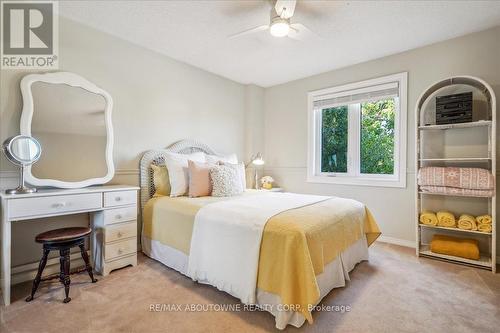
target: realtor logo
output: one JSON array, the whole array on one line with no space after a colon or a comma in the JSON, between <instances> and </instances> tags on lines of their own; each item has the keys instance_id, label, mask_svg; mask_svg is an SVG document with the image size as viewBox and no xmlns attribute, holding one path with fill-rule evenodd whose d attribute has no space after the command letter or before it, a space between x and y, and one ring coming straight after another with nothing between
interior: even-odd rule
<instances>
[{"instance_id":1,"label":"realtor logo","mask_svg":"<svg viewBox=\"0 0 500 333\"><path fill-rule=\"evenodd\" d=\"M1 58L1 65L2 69L57 69L58 65L58 29L57 2L53 1L39 1L35 2L21 1L2 1L1 11L2 25Z\"/></svg>"}]
</instances>

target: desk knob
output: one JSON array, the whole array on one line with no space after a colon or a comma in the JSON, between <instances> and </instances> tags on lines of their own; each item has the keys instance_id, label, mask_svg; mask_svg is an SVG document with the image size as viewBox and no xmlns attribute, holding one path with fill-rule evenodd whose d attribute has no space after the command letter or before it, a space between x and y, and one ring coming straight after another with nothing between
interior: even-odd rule
<instances>
[{"instance_id":1,"label":"desk knob","mask_svg":"<svg viewBox=\"0 0 500 333\"><path fill-rule=\"evenodd\" d=\"M118 232L117 235L118 238L120 238L124 235L120 232Z\"/></svg>"},{"instance_id":2,"label":"desk knob","mask_svg":"<svg viewBox=\"0 0 500 333\"><path fill-rule=\"evenodd\" d=\"M121 249L118 249L118 254L122 254L123 253L123 249L119 248Z\"/></svg>"},{"instance_id":3,"label":"desk knob","mask_svg":"<svg viewBox=\"0 0 500 333\"><path fill-rule=\"evenodd\" d=\"M67 204L63 202L58 202L60 203L55 203L51 206L54 208L61 208L65 206Z\"/></svg>"},{"instance_id":4,"label":"desk knob","mask_svg":"<svg viewBox=\"0 0 500 333\"><path fill-rule=\"evenodd\" d=\"M115 201L121 201L122 199L122 198L118 196L119 197L115 197Z\"/></svg>"},{"instance_id":5,"label":"desk knob","mask_svg":"<svg viewBox=\"0 0 500 333\"><path fill-rule=\"evenodd\" d=\"M122 215L120 214L119 214L114 217L118 220L122 219Z\"/></svg>"}]
</instances>

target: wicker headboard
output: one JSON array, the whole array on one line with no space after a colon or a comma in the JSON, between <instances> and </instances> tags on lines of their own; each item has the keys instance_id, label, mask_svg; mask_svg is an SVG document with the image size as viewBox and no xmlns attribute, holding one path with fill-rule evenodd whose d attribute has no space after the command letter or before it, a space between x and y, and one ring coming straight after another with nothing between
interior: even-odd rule
<instances>
[{"instance_id":1,"label":"wicker headboard","mask_svg":"<svg viewBox=\"0 0 500 333\"><path fill-rule=\"evenodd\" d=\"M150 150L145 152L140 161L140 168L141 208L141 212L148 200L154 195L155 191L153 180L153 175L151 165L152 164L158 165L164 163L164 157L166 152L171 152L185 154L189 154L195 152L203 152L212 155L220 155L206 145L192 140L181 140L169 146L165 149L157 150Z\"/></svg>"}]
</instances>

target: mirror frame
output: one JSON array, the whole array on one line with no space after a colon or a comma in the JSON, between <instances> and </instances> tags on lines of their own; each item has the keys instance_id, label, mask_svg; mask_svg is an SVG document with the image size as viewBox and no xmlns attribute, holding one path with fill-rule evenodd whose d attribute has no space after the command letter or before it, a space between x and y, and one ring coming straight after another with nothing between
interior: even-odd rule
<instances>
[{"instance_id":1,"label":"mirror frame","mask_svg":"<svg viewBox=\"0 0 500 333\"><path fill-rule=\"evenodd\" d=\"M37 82L42 82L52 84L64 84L73 87L81 88L89 92L97 94L103 97L105 101L105 117L107 140L105 152L105 157L107 168L107 173L104 177L92 178L76 182L70 182L53 179L41 179L34 176L31 171L31 166L26 166L26 181L31 184L37 186L47 186L61 188L79 188L107 183L114 177L115 170L113 159L113 146L114 142L112 122L112 113L113 101L109 93L79 75L69 72L53 72L55 73L35 74L30 74L23 77L20 83L21 92L23 101L23 106L20 123L20 131L21 135L32 136L31 131L31 126L34 109L34 104L31 86Z\"/></svg>"}]
</instances>

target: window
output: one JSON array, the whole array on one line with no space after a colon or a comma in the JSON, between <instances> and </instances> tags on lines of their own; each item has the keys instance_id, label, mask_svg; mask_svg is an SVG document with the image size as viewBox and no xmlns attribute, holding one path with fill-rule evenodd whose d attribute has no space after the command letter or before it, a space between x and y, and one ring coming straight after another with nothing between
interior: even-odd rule
<instances>
[{"instance_id":1,"label":"window","mask_svg":"<svg viewBox=\"0 0 500 333\"><path fill-rule=\"evenodd\" d=\"M406 187L406 98L407 72L370 80L316 91L309 93L309 138L308 181L313 182L362 185L400 187Z\"/></svg>"}]
</instances>

